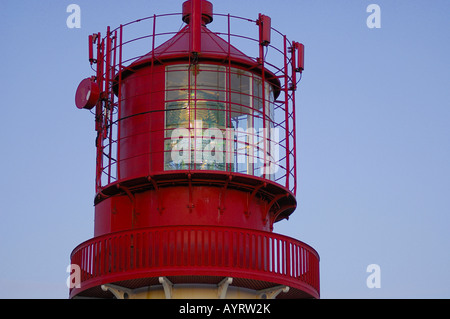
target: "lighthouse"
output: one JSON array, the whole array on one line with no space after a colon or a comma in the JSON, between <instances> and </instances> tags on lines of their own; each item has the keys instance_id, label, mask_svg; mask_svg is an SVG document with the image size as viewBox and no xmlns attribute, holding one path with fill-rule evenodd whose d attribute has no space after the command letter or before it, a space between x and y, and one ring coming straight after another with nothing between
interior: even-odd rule
<instances>
[{"instance_id":1,"label":"lighthouse","mask_svg":"<svg viewBox=\"0 0 450 319\"><path fill-rule=\"evenodd\" d=\"M105 34L95 33L88 37L89 61L95 73L79 83L75 99L76 107L92 112L96 132L95 221L93 238L77 246L71 254L71 273L70 298L167 299L201 298L222 299L320 298L319 254L306 243L274 232L274 225L294 213L297 206L296 194L297 188L295 97L304 67L304 46L300 42L292 41L273 27L269 15L259 14L252 19L214 13L212 3L205 0L189 0L182 3L181 13L154 15L112 28L108 26ZM213 31L215 23L221 30Z\"/></svg>"}]
</instances>

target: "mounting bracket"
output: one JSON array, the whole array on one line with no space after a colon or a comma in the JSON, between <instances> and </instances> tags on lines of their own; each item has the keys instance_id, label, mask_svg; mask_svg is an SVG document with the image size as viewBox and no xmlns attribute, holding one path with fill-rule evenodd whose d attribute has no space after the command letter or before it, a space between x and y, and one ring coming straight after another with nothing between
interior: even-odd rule
<instances>
[{"instance_id":1,"label":"mounting bracket","mask_svg":"<svg viewBox=\"0 0 450 319\"><path fill-rule=\"evenodd\" d=\"M281 286L277 286L261 290L258 291L258 294L261 299L274 299L282 292L286 293L288 292L290 288L288 286L280 285Z\"/></svg>"},{"instance_id":2,"label":"mounting bracket","mask_svg":"<svg viewBox=\"0 0 450 319\"><path fill-rule=\"evenodd\" d=\"M166 299L172 299L172 297L173 283L166 277L159 277L159 281L163 286Z\"/></svg>"},{"instance_id":3,"label":"mounting bracket","mask_svg":"<svg viewBox=\"0 0 450 319\"><path fill-rule=\"evenodd\" d=\"M105 285L101 285L101 289L106 292L106 291L110 291L117 299L128 299L133 295L133 291L130 289L123 287L111 284L107 284Z\"/></svg>"},{"instance_id":4,"label":"mounting bracket","mask_svg":"<svg viewBox=\"0 0 450 319\"><path fill-rule=\"evenodd\" d=\"M231 283L232 283L233 279L232 277L225 277L218 285L218 298L221 299L225 299L228 287Z\"/></svg>"}]
</instances>

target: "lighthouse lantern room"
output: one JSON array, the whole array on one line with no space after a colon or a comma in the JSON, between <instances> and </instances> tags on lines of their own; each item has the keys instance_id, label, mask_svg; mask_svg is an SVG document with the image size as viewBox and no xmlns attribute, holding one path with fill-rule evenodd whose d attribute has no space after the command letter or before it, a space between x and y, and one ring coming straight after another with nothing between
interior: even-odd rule
<instances>
[{"instance_id":1,"label":"lighthouse lantern room","mask_svg":"<svg viewBox=\"0 0 450 319\"><path fill-rule=\"evenodd\" d=\"M304 44L292 41L272 27L271 18L260 13L256 20L214 13L212 3L204 0L188 0L182 4L182 13L155 15L108 29L103 37L99 32L89 36L89 61L95 73L81 82L76 93L76 107L91 111L95 120L96 142L95 215L94 237L75 248L71 254L72 276L70 298L290 298L319 298L319 256L313 248L302 242L273 232L274 224L289 217L297 207L296 194L297 189L295 95L304 67ZM181 21L184 25L175 31L165 30L169 26L179 27ZM208 28L213 21L219 30L214 32Z\"/></svg>"}]
</instances>

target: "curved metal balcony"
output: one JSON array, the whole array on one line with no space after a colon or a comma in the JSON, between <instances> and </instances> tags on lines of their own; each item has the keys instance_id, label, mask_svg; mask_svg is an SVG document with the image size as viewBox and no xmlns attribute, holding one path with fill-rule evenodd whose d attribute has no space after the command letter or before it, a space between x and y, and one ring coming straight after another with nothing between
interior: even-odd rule
<instances>
[{"instance_id":1,"label":"curved metal balcony","mask_svg":"<svg viewBox=\"0 0 450 319\"><path fill-rule=\"evenodd\" d=\"M319 298L319 256L313 248L297 240L278 234L239 228L199 226L173 226L169 227L148 228L115 233L97 237L79 245L71 254L71 263L79 267L79 286L70 290L70 297L80 296L91 297L110 297L101 289L101 285L113 283L130 288L159 285L158 277L163 276L170 278L173 283L212 283L219 282L225 277L234 277L232 285L257 290L261 290L281 285L290 286L289 292L278 296L284 298Z\"/></svg>"}]
</instances>

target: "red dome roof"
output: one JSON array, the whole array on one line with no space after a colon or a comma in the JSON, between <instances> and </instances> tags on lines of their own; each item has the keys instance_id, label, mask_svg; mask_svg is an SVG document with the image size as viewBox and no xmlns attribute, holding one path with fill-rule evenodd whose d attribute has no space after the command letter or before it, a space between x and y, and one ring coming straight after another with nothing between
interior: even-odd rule
<instances>
[{"instance_id":1,"label":"red dome roof","mask_svg":"<svg viewBox=\"0 0 450 319\"><path fill-rule=\"evenodd\" d=\"M220 37L216 34L212 32L206 27L202 25L201 34L201 52L197 53L200 60L219 60L228 61L228 57L233 63L242 64L248 66L253 66L258 63L256 60L249 57ZM134 67L142 64L151 63L152 59L155 58L155 63L159 63L170 60L188 59L191 53L190 46L190 36L191 30L190 25L186 25L183 29L178 32L175 36L158 47L154 50L143 56L133 63L130 67Z\"/></svg>"},{"instance_id":2,"label":"red dome roof","mask_svg":"<svg viewBox=\"0 0 450 319\"><path fill-rule=\"evenodd\" d=\"M122 75L122 79L124 79L138 69L151 65L152 63L159 64L171 63L179 61L187 61L196 58L195 63L207 61L212 61L224 64L230 63L236 66L240 66L258 73L262 73L262 69L261 65L256 58L251 58L242 52L215 33L211 31L204 25L201 26L201 48L200 52L196 53L196 57L193 56L191 48L191 35L192 29L190 23L183 28L173 37L156 48L152 51L139 58L123 71ZM265 69L266 80L270 82L274 85L274 93L276 99L279 94L280 83L277 77L269 70Z\"/></svg>"}]
</instances>

